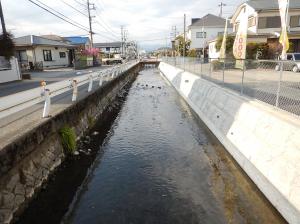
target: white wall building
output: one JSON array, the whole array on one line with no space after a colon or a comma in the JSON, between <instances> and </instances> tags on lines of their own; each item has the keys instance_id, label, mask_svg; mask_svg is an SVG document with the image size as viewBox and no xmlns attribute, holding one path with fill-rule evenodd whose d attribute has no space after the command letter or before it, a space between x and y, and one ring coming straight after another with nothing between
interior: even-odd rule
<instances>
[{"instance_id":1,"label":"white wall building","mask_svg":"<svg viewBox=\"0 0 300 224\"><path fill-rule=\"evenodd\" d=\"M278 0L249 0L239 6L233 15L231 21L233 25L233 31L236 32L239 26L241 17L246 11L248 15L248 42L258 42L273 43L278 42L278 36L281 31L281 23L279 11ZM291 0L289 5L288 26L288 35L290 40L293 44L294 50L296 52L300 52L300 0Z\"/></svg>"},{"instance_id":2,"label":"white wall building","mask_svg":"<svg viewBox=\"0 0 300 224\"><path fill-rule=\"evenodd\" d=\"M61 67L66 67L72 64L73 58L69 55L73 55L73 51L75 46L68 43L69 42L57 41L38 36L29 35L24 37L15 38L14 40L16 47L16 56L22 68L29 69L27 68L34 69L52 68Z\"/></svg>"},{"instance_id":3,"label":"white wall building","mask_svg":"<svg viewBox=\"0 0 300 224\"><path fill-rule=\"evenodd\" d=\"M191 43L190 49L202 50L203 47L206 48L208 47L208 43L220 35L223 35L225 27L226 20L224 18L216 16L211 14L207 14L207 15L201 18L193 18L188 30L188 37L190 37ZM228 32L232 32L232 28L230 24L229 25Z\"/></svg>"},{"instance_id":4,"label":"white wall building","mask_svg":"<svg viewBox=\"0 0 300 224\"><path fill-rule=\"evenodd\" d=\"M0 56L0 83L10 82L12 81L21 80L21 76L17 59L13 57L8 62L4 57Z\"/></svg>"},{"instance_id":5,"label":"white wall building","mask_svg":"<svg viewBox=\"0 0 300 224\"><path fill-rule=\"evenodd\" d=\"M121 44L122 46L121 42L109 42L105 43L96 43L95 42L94 47L99 49L101 53L108 54L120 54L121 52Z\"/></svg>"}]
</instances>

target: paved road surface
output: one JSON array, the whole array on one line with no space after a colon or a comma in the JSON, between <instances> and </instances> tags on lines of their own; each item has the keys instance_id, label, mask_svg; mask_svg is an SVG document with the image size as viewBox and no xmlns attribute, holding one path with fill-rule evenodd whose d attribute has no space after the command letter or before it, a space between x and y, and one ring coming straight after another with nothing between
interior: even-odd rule
<instances>
[{"instance_id":1,"label":"paved road surface","mask_svg":"<svg viewBox=\"0 0 300 224\"><path fill-rule=\"evenodd\" d=\"M30 72L32 80L26 80L7 83L0 84L0 97L2 97L13 94L19 92L34 88L39 87L42 80L44 80L49 84L63 80L69 78L83 75L88 73L92 71L93 72L99 71L109 67L107 66L102 66L100 67L90 68L82 70L75 70L68 68L57 69L49 70L42 72Z\"/></svg>"}]
</instances>

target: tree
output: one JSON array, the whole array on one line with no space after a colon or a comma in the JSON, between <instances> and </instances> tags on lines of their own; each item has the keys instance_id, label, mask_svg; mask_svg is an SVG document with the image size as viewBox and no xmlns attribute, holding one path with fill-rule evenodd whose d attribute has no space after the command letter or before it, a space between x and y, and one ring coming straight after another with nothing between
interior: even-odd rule
<instances>
[{"instance_id":1,"label":"tree","mask_svg":"<svg viewBox=\"0 0 300 224\"><path fill-rule=\"evenodd\" d=\"M197 53L196 49L191 49L190 51L189 49L188 56L191 57L197 57Z\"/></svg>"},{"instance_id":2,"label":"tree","mask_svg":"<svg viewBox=\"0 0 300 224\"><path fill-rule=\"evenodd\" d=\"M249 59L274 59L275 56L278 51L278 46L273 44L267 43L248 43L247 45L246 54L246 58ZM226 46L226 54L227 58L234 58L233 53L233 48L235 37L233 36L229 36L227 37ZM217 51L220 51L221 45L222 45L223 37L218 37L217 41L215 46Z\"/></svg>"},{"instance_id":3,"label":"tree","mask_svg":"<svg viewBox=\"0 0 300 224\"><path fill-rule=\"evenodd\" d=\"M226 52L225 50L227 58L233 58L233 46L235 38L236 37L231 36L227 36L226 43ZM222 44L223 40L223 36L219 36L216 43L215 47L217 51L220 51Z\"/></svg>"},{"instance_id":4,"label":"tree","mask_svg":"<svg viewBox=\"0 0 300 224\"><path fill-rule=\"evenodd\" d=\"M12 35L10 33L0 34L0 56L4 56L5 58L5 59L9 60L10 58L14 56L15 45L12 39Z\"/></svg>"},{"instance_id":5,"label":"tree","mask_svg":"<svg viewBox=\"0 0 300 224\"><path fill-rule=\"evenodd\" d=\"M176 51L178 51L179 52L181 56L187 56L188 52L189 52L190 46L191 41L190 40L186 40L185 43L185 55L183 55L184 53L184 38L182 36L178 36L175 40L175 47Z\"/></svg>"}]
</instances>

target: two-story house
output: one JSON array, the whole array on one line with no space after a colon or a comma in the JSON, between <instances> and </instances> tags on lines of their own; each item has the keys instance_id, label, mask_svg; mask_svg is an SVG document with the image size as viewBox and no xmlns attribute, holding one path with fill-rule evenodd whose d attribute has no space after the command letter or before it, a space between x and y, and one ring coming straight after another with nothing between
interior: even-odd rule
<instances>
[{"instance_id":1,"label":"two-story house","mask_svg":"<svg viewBox=\"0 0 300 224\"><path fill-rule=\"evenodd\" d=\"M110 56L118 54L120 55L121 54L121 50L122 44L121 42L107 42L105 43L96 43L95 42L94 47L99 49L102 54L105 54L105 56Z\"/></svg>"},{"instance_id":2,"label":"two-story house","mask_svg":"<svg viewBox=\"0 0 300 224\"><path fill-rule=\"evenodd\" d=\"M226 21L224 18L210 14L208 14L201 18L193 18L191 22L191 24L188 29L188 36L191 41L191 44L190 49L195 49L199 52L200 50L201 52L203 48L207 48L210 41L214 39L220 35L223 35ZM232 32L232 27L230 23L228 26L228 32Z\"/></svg>"},{"instance_id":3,"label":"two-story house","mask_svg":"<svg viewBox=\"0 0 300 224\"><path fill-rule=\"evenodd\" d=\"M278 45L279 38L281 30L281 21L279 11L278 0L249 0L239 6L233 15L231 21L233 25L233 31L236 32L239 26L241 15L246 11L248 14L248 42L261 42L268 43L271 45ZM289 5L288 26L288 34L289 38L292 43L292 51L296 52L300 52L300 1L296 0L291 0Z\"/></svg>"}]
</instances>

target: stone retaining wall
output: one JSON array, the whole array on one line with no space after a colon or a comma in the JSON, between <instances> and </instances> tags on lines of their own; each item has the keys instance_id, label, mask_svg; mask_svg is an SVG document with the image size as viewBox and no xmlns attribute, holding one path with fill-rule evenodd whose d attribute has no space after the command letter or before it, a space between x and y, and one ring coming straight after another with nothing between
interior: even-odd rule
<instances>
[{"instance_id":1,"label":"stone retaining wall","mask_svg":"<svg viewBox=\"0 0 300 224\"><path fill-rule=\"evenodd\" d=\"M0 223L9 223L13 220L14 216L20 214L30 200L47 180L50 174L61 164L65 157L59 133L59 130L66 124L74 129L78 138L84 134L93 124L96 120L101 119L101 115L107 107L111 105L125 85L133 83L140 66L137 66L113 80L103 85L100 89L48 120L19 138L18 140L11 144L0 150Z\"/></svg>"}]
</instances>

